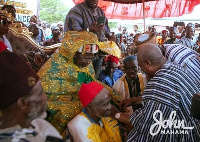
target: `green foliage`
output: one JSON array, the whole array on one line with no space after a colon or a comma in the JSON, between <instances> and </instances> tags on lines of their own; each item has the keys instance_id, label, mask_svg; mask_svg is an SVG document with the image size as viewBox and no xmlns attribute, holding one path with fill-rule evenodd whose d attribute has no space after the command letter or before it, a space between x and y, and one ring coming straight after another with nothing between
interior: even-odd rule
<instances>
[{"instance_id":1,"label":"green foliage","mask_svg":"<svg viewBox=\"0 0 200 142\"><path fill-rule=\"evenodd\" d=\"M39 16L42 21L46 21L51 24L52 23L56 23L60 21L65 21L65 18L67 14L71 7L69 7L65 6L63 2L60 0L40 0L40 11Z\"/></svg>"},{"instance_id":2,"label":"green foliage","mask_svg":"<svg viewBox=\"0 0 200 142\"><path fill-rule=\"evenodd\" d=\"M119 22L108 22L108 24L110 28L110 29L115 28L117 27L117 23Z\"/></svg>"}]
</instances>

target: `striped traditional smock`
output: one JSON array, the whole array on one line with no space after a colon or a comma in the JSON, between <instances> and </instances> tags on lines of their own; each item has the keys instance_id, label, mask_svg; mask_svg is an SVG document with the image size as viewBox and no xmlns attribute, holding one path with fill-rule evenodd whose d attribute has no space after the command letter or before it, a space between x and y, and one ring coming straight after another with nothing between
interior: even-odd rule
<instances>
[{"instance_id":1,"label":"striped traditional smock","mask_svg":"<svg viewBox=\"0 0 200 142\"><path fill-rule=\"evenodd\" d=\"M195 39L190 39L184 36L185 37L183 37L179 40L178 44L184 45L196 51L199 47L196 43Z\"/></svg>"},{"instance_id":2,"label":"striped traditional smock","mask_svg":"<svg viewBox=\"0 0 200 142\"><path fill-rule=\"evenodd\" d=\"M165 56L168 60L185 68L185 70L189 72L192 75L193 79L194 77L199 84L200 82L200 54L193 50L183 45L173 44L175 45L166 44L165 46L164 44L165 52Z\"/></svg>"},{"instance_id":3,"label":"striped traditional smock","mask_svg":"<svg viewBox=\"0 0 200 142\"><path fill-rule=\"evenodd\" d=\"M190 109L191 105L192 97L195 93L200 91L200 86L195 82L191 76L186 73L182 67L175 65L170 62L166 62L161 69L156 72L154 77L149 81L144 91L143 98L143 107L137 110L130 116L130 120L134 127L132 131L128 134L128 142L147 142L145 141L152 142L196 142L200 140L200 121L190 116ZM162 112L163 120L168 120L172 111L176 111L176 115L175 120L184 120L185 127L195 127L191 130L188 130L188 134L162 134L161 131L166 130L172 131L177 130L179 133L182 129L167 129L161 128L158 134L153 137L150 133L150 129L153 124L157 122L153 119L153 115L156 110L160 110ZM156 119L160 119L160 115L155 115Z\"/></svg>"},{"instance_id":4,"label":"striped traditional smock","mask_svg":"<svg viewBox=\"0 0 200 142\"><path fill-rule=\"evenodd\" d=\"M65 25L64 28L65 32L68 31L80 31L80 30L89 28L89 26L96 22L97 22L98 17L103 16L106 18L105 25L105 26L104 30L100 33L97 34L98 40L101 41L99 42L104 41L104 35L108 33L109 35L110 31L110 30L108 26L108 20L105 16L104 12L103 11L100 7L97 6L94 10L90 8L83 2L76 5L71 9L66 17Z\"/></svg>"}]
</instances>

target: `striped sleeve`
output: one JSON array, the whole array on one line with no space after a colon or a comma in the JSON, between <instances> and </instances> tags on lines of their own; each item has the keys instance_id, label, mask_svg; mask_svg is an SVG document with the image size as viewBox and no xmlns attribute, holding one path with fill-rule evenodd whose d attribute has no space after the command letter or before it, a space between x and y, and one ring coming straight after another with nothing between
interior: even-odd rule
<instances>
[{"instance_id":1,"label":"striped sleeve","mask_svg":"<svg viewBox=\"0 0 200 142\"><path fill-rule=\"evenodd\" d=\"M135 111L130 117L130 121L135 128L129 133L128 138L128 142L137 141L143 141L141 142L150 141L160 141L164 142L171 141L175 141L178 139L182 141L192 141L200 139L200 121L196 120L190 116L190 109L192 97L195 93L199 91L199 85L195 84L192 78L187 74L178 66L174 67L167 63L163 68L158 71L154 77L148 83L144 92L143 97L143 107ZM159 133L153 137L150 133L150 128L155 122L153 115L156 110L162 111L163 120L168 120L172 111L176 111L177 114L176 117L177 120L184 120L187 124L184 126L190 127L194 126L194 129L190 131L188 135L168 134L163 135ZM160 115L155 115L156 119L159 121Z\"/></svg>"}]
</instances>

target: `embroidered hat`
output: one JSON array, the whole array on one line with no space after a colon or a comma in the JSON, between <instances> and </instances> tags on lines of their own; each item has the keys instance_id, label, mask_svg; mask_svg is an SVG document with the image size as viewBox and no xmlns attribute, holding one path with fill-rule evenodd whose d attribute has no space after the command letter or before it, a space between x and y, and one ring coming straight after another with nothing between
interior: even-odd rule
<instances>
[{"instance_id":1,"label":"embroidered hat","mask_svg":"<svg viewBox=\"0 0 200 142\"><path fill-rule=\"evenodd\" d=\"M106 41L104 42L100 42L98 43L99 49L100 50L110 55L116 56L116 57L120 58L121 56L121 51L118 46L114 41Z\"/></svg>"},{"instance_id":2,"label":"embroidered hat","mask_svg":"<svg viewBox=\"0 0 200 142\"><path fill-rule=\"evenodd\" d=\"M104 87L105 86L103 86L96 82L91 82L87 84L85 84L83 83L79 91L79 98L83 106L84 107L86 107L89 103L93 102L92 101Z\"/></svg>"},{"instance_id":3,"label":"embroidered hat","mask_svg":"<svg viewBox=\"0 0 200 142\"><path fill-rule=\"evenodd\" d=\"M109 62L107 61L113 62L117 64L118 64L119 60L120 59L116 57L111 55L108 55L105 60L105 62Z\"/></svg>"},{"instance_id":4,"label":"embroidered hat","mask_svg":"<svg viewBox=\"0 0 200 142\"><path fill-rule=\"evenodd\" d=\"M10 105L14 103L21 97L25 96L35 85L39 79L39 77L26 63L22 58L17 55L11 52L0 52L0 99L0 109Z\"/></svg>"}]
</instances>

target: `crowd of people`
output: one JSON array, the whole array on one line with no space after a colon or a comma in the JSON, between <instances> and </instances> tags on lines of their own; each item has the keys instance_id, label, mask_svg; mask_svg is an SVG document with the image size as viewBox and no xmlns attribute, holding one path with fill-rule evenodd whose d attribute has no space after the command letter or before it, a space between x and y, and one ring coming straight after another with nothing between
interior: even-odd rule
<instances>
[{"instance_id":1,"label":"crowd of people","mask_svg":"<svg viewBox=\"0 0 200 142\"><path fill-rule=\"evenodd\" d=\"M193 117L190 112L192 105L193 96L200 91L200 54L199 41L194 38L195 32L194 24L190 23L185 26L185 32L178 37L175 25L162 31L160 36L154 27L149 27L145 33L138 32L138 25L133 25L135 31L129 34L126 27L119 27L119 33L112 33L108 25L108 21L102 9L97 6L99 0L83 0L85 1L76 5L67 14L65 22L60 22L56 24L52 24L50 30L47 26L47 22L43 21L41 22L38 17L32 16L28 24L26 25L18 21L10 22L4 10L0 12L0 34L0 137L0 141L20 141L41 142L45 141L52 142L58 141L81 142L150 142L154 141L171 142L195 142L200 141L200 116ZM39 45L50 46L61 42L61 46L51 55L47 55L44 51L29 51L20 55L14 53L7 37L10 24L17 24L25 25L32 34L31 38ZM12 14L15 19L15 6L5 5L1 8Z\"/></svg>"}]
</instances>

